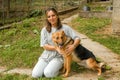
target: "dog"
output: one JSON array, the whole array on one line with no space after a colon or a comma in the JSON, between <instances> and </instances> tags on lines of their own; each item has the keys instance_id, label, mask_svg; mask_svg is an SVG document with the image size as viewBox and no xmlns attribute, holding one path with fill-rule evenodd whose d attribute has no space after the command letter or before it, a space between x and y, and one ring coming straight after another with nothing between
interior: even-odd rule
<instances>
[{"instance_id":1,"label":"dog","mask_svg":"<svg viewBox=\"0 0 120 80\"><path fill-rule=\"evenodd\" d=\"M62 53L64 59L64 63L63 70L64 74L63 77L67 77L69 75L71 68L71 64L72 60L78 63L83 60L85 60L86 63L88 67L94 70L97 70L98 71L98 75L101 75L102 71L102 68L101 67L103 64L100 66L98 61L97 61L95 56L91 51L84 47L80 44L76 47L74 51L69 54L71 55L66 54L65 51L65 50L68 45L72 45L74 41L73 39L67 36L63 30L59 30L61 31L58 31L52 34L52 41L54 42L55 46L55 48L59 48L60 52L61 53Z\"/></svg>"}]
</instances>

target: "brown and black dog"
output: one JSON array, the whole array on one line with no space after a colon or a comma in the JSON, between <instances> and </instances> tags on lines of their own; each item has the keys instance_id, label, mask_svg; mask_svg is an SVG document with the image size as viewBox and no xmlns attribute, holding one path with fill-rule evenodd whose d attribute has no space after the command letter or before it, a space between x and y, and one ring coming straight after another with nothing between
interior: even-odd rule
<instances>
[{"instance_id":1,"label":"brown and black dog","mask_svg":"<svg viewBox=\"0 0 120 80\"><path fill-rule=\"evenodd\" d=\"M52 39L55 45L55 47L60 49L60 53L62 53L63 54L64 62L63 72L66 73L62 76L67 77L68 76L71 69L71 64L72 60L76 62L80 62L81 60L85 60L88 67L90 68L98 71L98 75L101 75L102 70L101 67L96 60L96 58L93 53L81 45L79 44L75 49L73 53L72 51L70 55L67 55L65 52L66 46L71 45L72 45L74 41L73 40L73 39L67 36L63 30L59 30L61 31L58 31L52 34Z\"/></svg>"}]
</instances>

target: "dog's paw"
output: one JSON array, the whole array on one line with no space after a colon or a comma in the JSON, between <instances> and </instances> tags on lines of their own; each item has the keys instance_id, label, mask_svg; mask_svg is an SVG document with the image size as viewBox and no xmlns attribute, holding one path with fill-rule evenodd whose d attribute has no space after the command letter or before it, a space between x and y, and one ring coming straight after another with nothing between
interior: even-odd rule
<instances>
[{"instance_id":1,"label":"dog's paw","mask_svg":"<svg viewBox=\"0 0 120 80\"><path fill-rule=\"evenodd\" d=\"M65 78L66 77L68 77L68 74L63 74L62 76Z\"/></svg>"},{"instance_id":2,"label":"dog's paw","mask_svg":"<svg viewBox=\"0 0 120 80\"><path fill-rule=\"evenodd\" d=\"M99 67L102 68L102 67L106 65L104 64L106 63L103 62L99 63Z\"/></svg>"},{"instance_id":3,"label":"dog's paw","mask_svg":"<svg viewBox=\"0 0 120 80\"><path fill-rule=\"evenodd\" d=\"M65 69L64 67L62 70L63 75L64 74L66 70Z\"/></svg>"},{"instance_id":4,"label":"dog's paw","mask_svg":"<svg viewBox=\"0 0 120 80\"><path fill-rule=\"evenodd\" d=\"M98 73L98 76L102 75L100 74L102 73Z\"/></svg>"}]
</instances>

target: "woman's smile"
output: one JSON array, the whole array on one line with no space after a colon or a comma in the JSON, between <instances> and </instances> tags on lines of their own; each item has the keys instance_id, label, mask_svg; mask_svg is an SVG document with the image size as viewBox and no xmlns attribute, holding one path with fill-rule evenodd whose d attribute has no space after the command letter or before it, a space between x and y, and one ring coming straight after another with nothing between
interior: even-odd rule
<instances>
[{"instance_id":1,"label":"woman's smile","mask_svg":"<svg viewBox=\"0 0 120 80\"><path fill-rule=\"evenodd\" d=\"M56 26L57 24L57 19L58 19L56 14L52 11L49 11L47 14L47 18L49 22L50 22L52 26Z\"/></svg>"}]
</instances>

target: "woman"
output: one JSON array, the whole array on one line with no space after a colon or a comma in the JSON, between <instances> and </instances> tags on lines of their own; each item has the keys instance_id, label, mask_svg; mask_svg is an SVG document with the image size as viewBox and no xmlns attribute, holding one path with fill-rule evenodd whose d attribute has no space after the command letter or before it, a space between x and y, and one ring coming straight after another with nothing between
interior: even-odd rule
<instances>
[{"instance_id":1,"label":"woman","mask_svg":"<svg viewBox=\"0 0 120 80\"><path fill-rule=\"evenodd\" d=\"M32 77L36 78L41 77L44 75L46 77L55 77L59 74L59 70L62 68L63 64L63 59L60 53L59 54L59 50L56 50L54 46L54 43L52 41L52 37L51 39L52 33L53 33L60 30L64 30L66 34L67 35L73 38L71 39L74 39L74 44L67 47L66 52L67 53L69 53L73 51L80 42L80 39L79 38L74 32L68 25L61 24L61 22L57 12L54 8L48 8L45 13L46 15L46 25L41 31L41 42L40 46L44 48L44 50L42 54L39 58L38 62L37 63L33 69L32 73Z\"/></svg>"}]
</instances>

